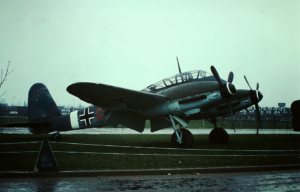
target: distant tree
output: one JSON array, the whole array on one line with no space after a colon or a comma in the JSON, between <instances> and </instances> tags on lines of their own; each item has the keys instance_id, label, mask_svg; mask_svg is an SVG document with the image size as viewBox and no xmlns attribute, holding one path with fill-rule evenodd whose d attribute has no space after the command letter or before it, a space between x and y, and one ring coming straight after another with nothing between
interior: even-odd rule
<instances>
[{"instance_id":1,"label":"distant tree","mask_svg":"<svg viewBox=\"0 0 300 192\"><path fill-rule=\"evenodd\" d=\"M3 78L3 69L1 69L1 76L0 89L4 83L7 79L7 76L13 72L14 70L14 69L10 71L9 70L10 61L9 60L7 67L6 72ZM1 95L0 96L1 97L8 91L6 91Z\"/></svg>"}]
</instances>

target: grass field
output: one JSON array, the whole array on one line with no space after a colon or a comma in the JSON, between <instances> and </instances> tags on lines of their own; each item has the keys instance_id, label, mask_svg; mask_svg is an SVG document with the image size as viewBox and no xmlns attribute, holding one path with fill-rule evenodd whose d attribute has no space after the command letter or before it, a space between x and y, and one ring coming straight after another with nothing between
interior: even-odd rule
<instances>
[{"instance_id":1,"label":"grass field","mask_svg":"<svg viewBox=\"0 0 300 192\"><path fill-rule=\"evenodd\" d=\"M300 164L300 151L283 151L279 152L273 151L267 152L257 151L197 151L175 150L148 149L123 148L100 146L94 146L72 145L57 143L50 139L50 135L24 135L0 134L0 143L7 143L37 141L42 141L44 137L48 137L49 139L60 170L62 171L77 170L103 170L126 169L149 169L172 168L212 167L233 166L275 165L296 164ZM229 143L226 145L214 145L209 143L208 139L208 135L194 135L195 142L193 148L196 149L216 149L239 150L300 150L300 135L230 135ZM131 146L170 148L170 135L64 135L58 142L84 143ZM0 164L0 171L33 171L38 154L38 152L32 153L17 153L13 154L1 153ZM41 143L27 144L0 145L0 152L13 151L39 151ZM59 153L54 151L74 151L91 152L114 153L129 153L125 155L79 154L75 154ZM177 154L183 156L164 156L159 154ZM202 156L194 157L189 155L218 155L216 156ZM238 155L262 155L260 156L236 156ZM138 154L137 156L129 155L130 154Z\"/></svg>"},{"instance_id":2,"label":"grass field","mask_svg":"<svg viewBox=\"0 0 300 192\"><path fill-rule=\"evenodd\" d=\"M22 115L22 117L18 116L7 116L5 117L0 117L0 126L11 123L26 122L27 122L27 117L23 117Z\"/></svg>"},{"instance_id":3,"label":"grass field","mask_svg":"<svg viewBox=\"0 0 300 192\"><path fill-rule=\"evenodd\" d=\"M263 122L262 120L261 124L263 129L291 129L293 125L289 122L276 122L272 121L268 122ZM194 121L190 121L189 125L187 127L188 129L199 128L213 128L213 124L205 120L196 120ZM28 122L26 117L18 117L12 116L10 117L0 117L0 126L3 125L10 123L24 122ZM240 129L247 128L255 128L256 130L257 125L257 121L234 121L234 125L237 129L242 128ZM226 125L227 126L223 128L230 128L231 126L231 121L227 120L222 121L224 122L222 123ZM150 127L150 121L148 120L147 119L145 127L148 128ZM223 127L222 126L219 122L218 125L219 127ZM123 125L119 125L120 128Z\"/></svg>"}]
</instances>

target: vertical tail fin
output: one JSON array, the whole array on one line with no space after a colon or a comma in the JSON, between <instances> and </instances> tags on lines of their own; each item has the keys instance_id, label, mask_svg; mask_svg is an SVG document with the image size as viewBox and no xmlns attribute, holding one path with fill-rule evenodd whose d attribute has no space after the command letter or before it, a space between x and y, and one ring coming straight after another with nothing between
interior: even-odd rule
<instances>
[{"instance_id":1,"label":"vertical tail fin","mask_svg":"<svg viewBox=\"0 0 300 192\"><path fill-rule=\"evenodd\" d=\"M40 83L36 83L30 88L28 96L28 122L37 121L45 121L49 119L50 117L54 117L61 116L61 112L57 106L47 88L44 84Z\"/></svg>"}]
</instances>

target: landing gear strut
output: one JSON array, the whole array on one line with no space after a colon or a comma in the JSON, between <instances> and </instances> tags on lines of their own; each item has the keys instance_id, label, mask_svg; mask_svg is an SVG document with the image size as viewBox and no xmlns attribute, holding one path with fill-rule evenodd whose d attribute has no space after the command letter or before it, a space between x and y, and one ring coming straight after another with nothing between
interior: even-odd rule
<instances>
[{"instance_id":1,"label":"landing gear strut","mask_svg":"<svg viewBox=\"0 0 300 192\"><path fill-rule=\"evenodd\" d=\"M56 133L52 134L51 138L54 139L60 139L61 137L60 133L57 131Z\"/></svg>"},{"instance_id":2,"label":"landing gear strut","mask_svg":"<svg viewBox=\"0 0 300 192\"><path fill-rule=\"evenodd\" d=\"M171 121L174 129L174 132L171 137L171 146L174 148L192 148L194 141L193 135L192 134L189 130L183 128L179 129L177 129L176 124L175 126L174 120L172 116L173 115L169 115Z\"/></svg>"},{"instance_id":3,"label":"landing gear strut","mask_svg":"<svg viewBox=\"0 0 300 192\"><path fill-rule=\"evenodd\" d=\"M216 119L214 118L212 119L211 119L213 124L215 128L210 132L209 136L209 140L211 144L227 144L229 139L228 133L222 128L218 128L216 125Z\"/></svg>"},{"instance_id":4,"label":"landing gear strut","mask_svg":"<svg viewBox=\"0 0 300 192\"><path fill-rule=\"evenodd\" d=\"M191 132L189 130L182 128L178 130L177 129L177 133L178 131L181 137L181 143L179 143L177 137L176 132L173 133L171 137L171 144L173 148L192 148L192 146L194 142L193 136Z\"/></svg>"}]
</instances>

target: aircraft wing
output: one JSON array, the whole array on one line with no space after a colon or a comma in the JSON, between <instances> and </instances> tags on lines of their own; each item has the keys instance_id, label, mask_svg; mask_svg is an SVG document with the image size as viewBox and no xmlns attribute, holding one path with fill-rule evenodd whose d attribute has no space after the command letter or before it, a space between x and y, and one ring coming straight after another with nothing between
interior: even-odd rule
<instances>
[{"instance_id":1,"label":"aircraft wing","mask_svg":"<svg viewBox=\"0 0 300 192\"><path fill-rule=\"evenodd\" d=\"M129 109L137 112L141 112L141 109L155 106L164 102L167 101L167 97L160 95L142 91L138 91L102 84L81 82L77 83L71 85L67 87L67 91L71 94L75 96L88 103L90 103L96 106L102 107L104 109L113 111L116 110Z\"/></svg>"}]
</instances>

